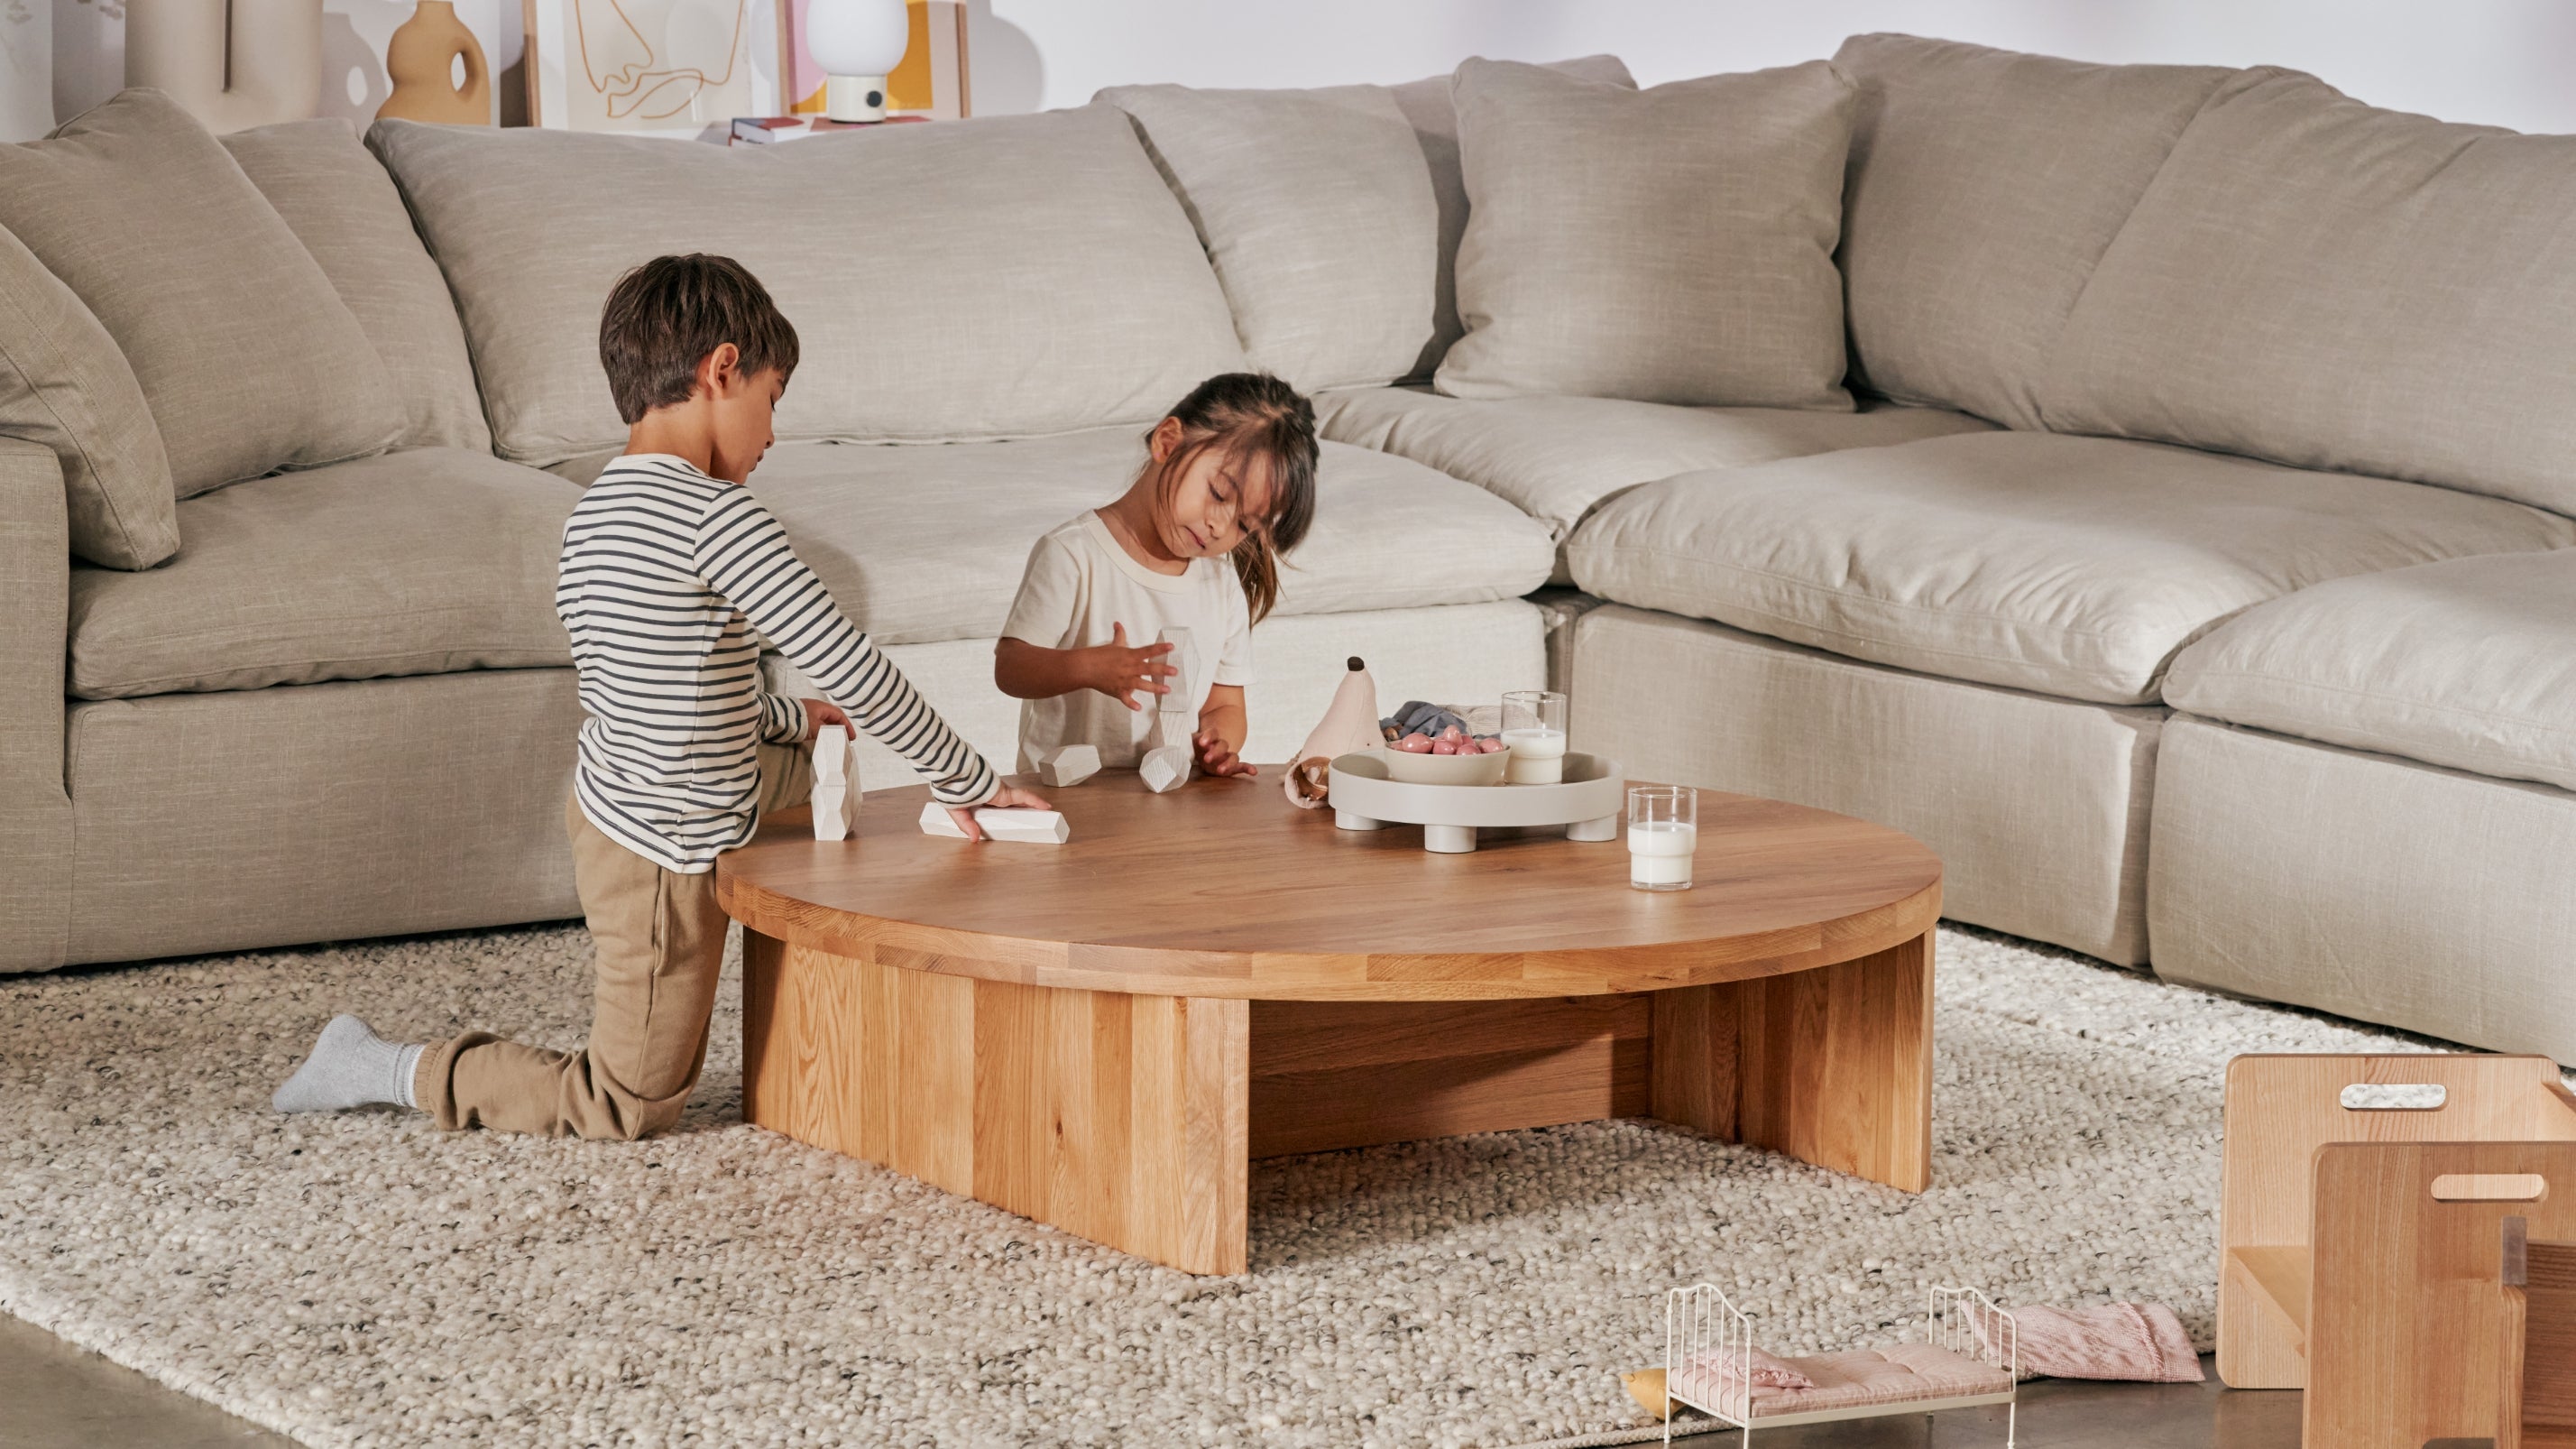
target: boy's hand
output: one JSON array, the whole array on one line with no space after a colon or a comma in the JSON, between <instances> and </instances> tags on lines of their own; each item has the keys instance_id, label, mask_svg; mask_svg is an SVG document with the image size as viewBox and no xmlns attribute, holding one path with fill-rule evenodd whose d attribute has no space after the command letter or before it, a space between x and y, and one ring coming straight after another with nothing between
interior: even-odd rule
<instances>
[{"instance_id":1,"label":"boy's hand","mask_svg":"<svg viewBox=\"0 0 2576 1449\"><path fill-rule=\"evenodd\" d=\"M1205 774L1217 777L1239 776L1248 777L1258 775L1257 767L1240 759L1231 745L1214 731L1202 731L1194 737L1193 742L1198 754L1200 767Z\"/></svg>"},{"instance_id":2,"label":"boy's hand","mask_svg":"<svg viewBox=\"0 0 2576 1449\"><path fill-rule=\"evenodd\" d=\"M995 795L980 806L966 807L946 807L953 820L963 831L970 841L985 839L984 835L974 818L975 809L987 808L1047 810L1052 808L1044 798L1032 791L1004 782Z\"/></svg>"},{"instance_id":3,"label":"boy's hand","mask_svg":"<svg viewBox=\"0 0 2576 1449\"><path fill-rule=\"evenodd\" d=\"M1122 623L1113 623L1113 642L1076 651L1081 657L1081 672L1086 686L1117 699L1133 712L1147 707L1135 696L1139 693L1167 695L1171 688L1160 681L1178 674L1180 670L1162 660L1175 646L1162 642L1132 648L1128 645Z\"/></svg>"},{"instance_id":4,"label":"boy's hand","mask_svg":"<svg viewBox=\"0 0 2576 1449\"><path fill-rule=\"evenodd\" d=\"M854 738L858 733L845 711L826 700L811 698L800 699L805 718L805 726L801 742L810 744L818 738L820 728L826 725L839 725L849 730Z\"/></svg>"}]
</instances>

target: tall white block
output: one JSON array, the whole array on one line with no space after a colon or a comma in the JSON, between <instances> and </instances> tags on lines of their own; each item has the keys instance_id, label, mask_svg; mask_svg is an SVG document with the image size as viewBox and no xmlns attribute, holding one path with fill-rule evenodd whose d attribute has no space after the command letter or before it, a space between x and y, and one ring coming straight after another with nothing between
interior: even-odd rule
<instances>
[{"instance_id":1,"label":"tall white block","mask_svg":"<svg viewBox=\"0 0 2576 1449\"><path fill-rule=\"evenodd\" d=\"M810 808L817 841L844 841L854 828L862 794L850 731L841 725L827 725L819 729L813 751L814 782Z\"/></svg>"}]
</instances>

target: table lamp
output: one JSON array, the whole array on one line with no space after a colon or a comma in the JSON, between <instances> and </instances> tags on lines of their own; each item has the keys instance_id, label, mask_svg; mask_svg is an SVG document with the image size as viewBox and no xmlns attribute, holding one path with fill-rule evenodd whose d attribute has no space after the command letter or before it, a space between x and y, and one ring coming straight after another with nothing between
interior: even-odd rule
<instances>
[{"instance_id":1,"label":"table lamp","mask_svg":"<svg viewBox=\"0 0 2576 1449\"><path fill-rule=\"evenodd\" d=\"M805 21L805 46L810 57L827 75L824 116L837 122L872 122L885 120L888 76L902 61L910 41L910 16L906 0L812 0Z\"/></svg>"}]
</instances>

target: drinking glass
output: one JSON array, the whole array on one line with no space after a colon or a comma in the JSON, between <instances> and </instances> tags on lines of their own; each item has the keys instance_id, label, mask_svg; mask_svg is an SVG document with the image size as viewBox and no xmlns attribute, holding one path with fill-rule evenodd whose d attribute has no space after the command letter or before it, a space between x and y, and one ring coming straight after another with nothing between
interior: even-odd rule
<instances>
[{"instance_id":1,"label":"drinking glass","mask_svg":"<svg viewBox=\"0 0 2576 1449\"><path fill-rule=\"evenodd\" d=\"M1643 785L1629 788L1627 838L1631 863L1631 886L1650 891L1686 890L1692 886L1696 836L1696 789L1687 786Z\"/></svg>"},{"instance_id":2,"label":"drinking glass","mask_svg":"<svg viewBox=\"0 0 2576 1449\"><path fill-rule=\"evenodd\" d=\"M1567 695L1543 690L1511 691L1502 695L1500 737L1510 751L1506 775L1507 784L1556 784L1562 780L1562 758L1566 751Z\"/></svg>"}]
</instances>

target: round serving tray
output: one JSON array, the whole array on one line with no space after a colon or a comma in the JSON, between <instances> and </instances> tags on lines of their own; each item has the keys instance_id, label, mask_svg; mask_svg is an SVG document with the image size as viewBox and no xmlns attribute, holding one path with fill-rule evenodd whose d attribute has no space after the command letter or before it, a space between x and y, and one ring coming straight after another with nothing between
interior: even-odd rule
<instances>
[{"instance_id":1,"label":"round serving tray","mask_svg":"<svg viewBox=\"0 0 2576 1449\"><path fill-rule=\"evenodd\" d=\"M1446 786L1400 783L1389 778L1383 754L1373 750L1336 756L1330 767L1329 797L1340 829L1375 830L1391 823L1421 824L1427 850L1445 853L1473 852L1480 827L1564 827L1568 839L1590 841L1616 840L1626 781L1620 763L1606 757L1571 751L1563 756L1563 783L1549 785Z\"/></svg>"}]
</instances>

